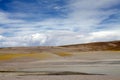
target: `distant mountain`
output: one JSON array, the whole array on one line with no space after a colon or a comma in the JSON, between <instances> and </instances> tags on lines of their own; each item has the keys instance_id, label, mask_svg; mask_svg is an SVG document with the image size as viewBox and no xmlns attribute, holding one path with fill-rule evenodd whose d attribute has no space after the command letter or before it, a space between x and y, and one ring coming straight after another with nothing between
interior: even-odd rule
<instances>
[{"instance_id":1,"label":"distant mountain","mask_svg":"<svg viewBox=\"0 0 120 80\"><path fill-rule=\"evenodd\" d=\"M120 41L112 41L108 42L97 42L82 44L66 45L60 47L68 48L73 50L82 51L102 51L111 50L116 51L120 50Z\"/></svg>"}]
</instances>

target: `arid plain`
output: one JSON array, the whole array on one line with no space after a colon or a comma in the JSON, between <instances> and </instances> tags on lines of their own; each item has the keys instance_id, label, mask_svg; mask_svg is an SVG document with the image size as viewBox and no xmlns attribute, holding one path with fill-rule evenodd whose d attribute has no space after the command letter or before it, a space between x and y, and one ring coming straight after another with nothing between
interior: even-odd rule
<instances>
[{"instance_id":1,"label":"arid plain","mask_svg":"<svg viewBox=\"0 0 120 80\"><path fill-rule=\"evenodd\" d=\"M36 47L16 47L0 48L0 80L94 80L120 80L120 41L113 41L109 42L99 42L83 44L79 44L62 46Z\"/></svg>"}]
</instances>

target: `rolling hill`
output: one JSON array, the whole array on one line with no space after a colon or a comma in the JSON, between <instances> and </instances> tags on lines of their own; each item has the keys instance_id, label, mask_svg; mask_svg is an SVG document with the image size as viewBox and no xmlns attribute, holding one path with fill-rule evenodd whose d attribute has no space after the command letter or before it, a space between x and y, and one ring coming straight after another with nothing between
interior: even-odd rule
<instances>
[{"instance_id":1,"label":"rolling hill","mask_svg":"<svg viewBox=\"0 0 120 80\"><path fill-rule=\"evenodd\" d=\"M32 60L43 59L61 59L71 56L75 55L76 57L76 53L80 53L80 55L82 51L82 53L84 52L88 52L88 53L92 51L120 51L120 41L113 41L109 42L96 42L92 43L80 44L69 45L59 46L45 46L29 47L14 47L0 48L0 61L3 60L1 61L5 60L18 59L25 60L27 59L28 61L32 59Z\"/></svg>"},{"instance_id":2,"label":"rolling hill","mask_svg":"<svg viewBox=\"0 0 120 80\"><path fill-rule=\"evenodd\" d=\"M82 44L78 44L70 45L60 46L62 47L71 49L79 51L108 51L106 50L110 51L108 50L112 51L110 50L115 51L119 51L120 49L120 41L111 41L109 42L97 42Z\"/></svg>"}]
</instances>

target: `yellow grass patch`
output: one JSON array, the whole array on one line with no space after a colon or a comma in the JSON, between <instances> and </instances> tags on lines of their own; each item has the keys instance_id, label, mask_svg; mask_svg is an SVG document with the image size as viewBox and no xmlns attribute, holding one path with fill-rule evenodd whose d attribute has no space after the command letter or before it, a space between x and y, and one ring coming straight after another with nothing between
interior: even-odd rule
<instances>
[{"instance_id":1,"label":"yellow grass patch","mask_svg":"<svg viewBox=\"0 0 120 80\"><path fill-rule=\"evenodd\" d=\"M31 54L27 54L26 57L30 57L39 59L43 59L48 58L52 56L51 53L29 53Z\"/></svg>"},{"instance_id":2,"label":"yellow grass patch","mask_svg":"<svg viewBox=\"0 0 120 80\"><path fill-rule=\"evenodd\" d=\"M26 57L27 59L27 57L32 58L43 59L48 58L53 55L49 54L51 53L25 53L27 54L20 53L16 53L14 54L4 54L0 55L0 60L8 60L18 58L22 58Z\"/></svg>"},{"instance_id":3,"label":"yellow grass patch","mask_svg":"<svg viewBox=\"0 0 120 80\"><path fill-rule=\"evenodd\" d=\"M67 56L71 56L72 54L68 52L56 52L55 54L63 57Z\"/></svg>"},{"instance_id":4,"label":"yellow grass patch","mask_svg":"<svg viewBox=\"0 0 120 80\"><path fill-rule=\"evenodd\" d=\"M15 58L18 58L24 56L23 54L4 54L0 55L0 60L7 60Z\"/></svg>"}]
</instances>

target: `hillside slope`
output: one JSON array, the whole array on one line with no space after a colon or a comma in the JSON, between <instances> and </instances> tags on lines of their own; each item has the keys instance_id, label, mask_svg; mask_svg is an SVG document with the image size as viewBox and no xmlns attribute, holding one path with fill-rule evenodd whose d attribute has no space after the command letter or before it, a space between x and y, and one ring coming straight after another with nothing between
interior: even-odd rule
<instances>
[{"instance_id":1,"label":"hillside slope","mask_svg":"<svg viewBox=\"0 0 120 80\"><path fill-rule=\"evenodd\" d=\"M112 51L110 50L116 51L120 50L120 41L112 41L108 42L97 42L82 44L68 45L62 46L60 47L68 48L73 50L82 51L104 51L108 50Z\"/></svg>"}]
</instances>

